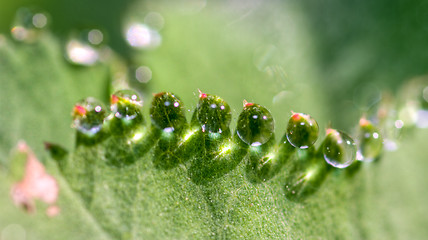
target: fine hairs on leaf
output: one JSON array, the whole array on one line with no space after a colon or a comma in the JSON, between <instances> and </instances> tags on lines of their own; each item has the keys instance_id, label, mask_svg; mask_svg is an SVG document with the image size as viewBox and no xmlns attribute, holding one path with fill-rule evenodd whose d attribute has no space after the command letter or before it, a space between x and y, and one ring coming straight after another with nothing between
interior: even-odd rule
<instances>
[{"instance_id":1,"label":"fine hairs on leaf","mask_svg":"<svg viewBox=\"0 0 428 240\"><path fill-rule=\"evenodd\" d=\"M150 109L150 123L143 118L141 100L137 93L131 90L120 90L111 96L111 110L106 109L101 103L90 97L75 104L73 111L73 125L76 130L76 149L69 154L62 154L66 150L59 151L57 145L50 145L48 149L73 190L80 195L89 211L94 215L104 229L115 238L126 239L127 234L143 234L145 230L135 229L139 224L134 220L150 197L140 195L145 189L144 177L147 171L155 171L155 175L176 183L167 185L167 188L180 188L192 187L200 190L208 211L211 215L212 226L210 232L224 236L236 234L223 226L236 214L227 210L231 196L224 198L218 195L230 184L238 188L246 181L246 188L257 189L260 184L268 186L273 179L283 187L271 189L283 196L284 200L302 203L321 188L322 184L330 173L355 164L357 150L353 139L344 133L333 129L328 129L326 138L317 149L314 145L317 139L319 130L317 122L310 115L299 113L291 113L287 130L278 143L275 142L273 117L267 109L261 105L244 101L244 107L238 118L236 130L232 132L229 127L232 117L231 109L226 101L217 96L200 92L199 101L190 122L186 120L183 103L174 93L166 92L154 94ZM364 120L360 131L370 132L376 129L368 120ZM376 148L368 138L364 140L364 149ZM381 151L363 150L371 152L370 157L378 157ZM180 178L188 182L183 185L177 182ZM177 180L175 173L182 174ZM236 217L244 213L238 212ZM115 209L112 215L111 208ZM185 202L190 199L185 197Z\"/></svg>"}]
</instances>

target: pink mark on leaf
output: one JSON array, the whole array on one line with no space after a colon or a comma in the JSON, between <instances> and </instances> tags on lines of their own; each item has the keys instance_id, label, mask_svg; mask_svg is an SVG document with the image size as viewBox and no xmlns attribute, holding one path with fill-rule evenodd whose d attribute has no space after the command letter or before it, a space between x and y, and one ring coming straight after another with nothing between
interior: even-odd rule
<instances>
[{"instance_id":1,"label":"pink mark on leaf","mask_svg":"<svg viewBox=\"0 0 428 240\"><path fill-rule=\"evenodd\" d=\"M45 168L38 160L34 154L24 141L23 142L18 143L18 151L27 154L27 161L25 167L25 173L23 179L12 186L11 191L11 195L14 202L17 206L21 206L30 213L35 212L35 200L39 200L50 205L46 212L47 216L56 216L61 210L55 205L58 198L59 188L57 181L54 177L46 173Z\"/></svg>"}]
</instances>

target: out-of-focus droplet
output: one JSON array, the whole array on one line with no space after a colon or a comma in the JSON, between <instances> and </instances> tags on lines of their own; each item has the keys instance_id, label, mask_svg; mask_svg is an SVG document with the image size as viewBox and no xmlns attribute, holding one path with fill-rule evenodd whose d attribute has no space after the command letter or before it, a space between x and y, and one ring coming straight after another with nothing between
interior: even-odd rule
<instances>
[{"instance_id":1,"label":"out-of-focus droplet","mask_svg":"<svg viewBox=\"0 0 428 240\"><path fill-rule=\"evenodd\" d=\"M163 17L160 13L154 12L150 12L145 16L144 21L144 23L148 26L158 31L162 29L165 23L165 21Z\"/></svg>"},{"instance_id":2,"label":"out-of-focus droplet","mask_svg":"<svg viewBox=\"0 0 428 240\"><path fill-rule=\"evenodd\" d=\"M172 93L168 92L160 92L162 93L155 94L152 103L150 110L150 116L153 124L165 132L170 133L174 131L180 131L186 126L187 122L184 111L183 105L181 101L177 96Z\"/></svg>"},{"instance_id":3,"label":"out-of-focus droplet","mask_svg":"<svg viewBox=\"0 0 428 240\"><path fill-rule=\"evenodd\" d=\"M99 55L98 51L89 45L83 43L77 40L71 40L67 43L66 47L66 51L67 57L69 61L75 64L86 66L90 66L95 64L99 59Z\"/></svg>"},{"instance_id":4,"label":"out-of-focus droplet","mask_svg":"<svg viewBox=\"0 0 428 240\"><path fill-rule=\"evenodd\" d=\"M201 126L203 132L217 133L221 133L227 129L228 129L231 121L231 111L230 107L227 102L226 102L218 96L207 94L200 92L199 100L197 108L197 115L198 121Z\"/></svg>"},{"instance_id":5,"label":"out-of-focus droplet","mask_svg":"<svg viewBox=\"0 0 428 240\"><path fill-rule=\"evenodd\" d=\"M96 29L93 29L88 32L88 40L91 44L96 45L98 45L102 43L104 39L104 35L103 34L100 30Z\"/></svg>"},{"instance_id":6,"label":"out-of-focus droplet","mask_svg":"<svg viewBox=\"0 0 428 240\"><path fill-rule=\"evenodd\" d=\"M331 129L327 129L327 135L322 145L324 158L327 163L337 168L345 168L349 166L356 158L357 148L355 143L353 139L347 134L337 130Z\"/></svg>"},{"instance_id":7,"label":"out-of-focus droplet","mask_svg":"<svg viewBox=\"0 0 428 240\"><path fill-rule=\"evenodd\" d=\"M291 145L297 148L304 149L308 148L313 145L316 141L318 137L319 129L318 125L315 119L313 119L310 115L299 113L293 113L289 121L287 129L286 134L288 140Z\"/></svg>"},{"instance_id":8,"label":"out-of-focus droplet","mask_svg":"<svg viewBox=\"0 0 428 240\"><path fill-rule=\"evenodd\" d=\"M126 39L130 46L141 49L150 49L158 47L161 43L162 39L160 34L155 30L151 28L145 24L139 23L132 23L134 24L130 24L126 31L125 35Z\"/></svg>"},{"instance_id":9,"label":"out-of-focus droplet","mask_svg":"<svg viewBox=\"0 0 428 240\"><path fill-rule=\"evenodd\" d=\"M18 41L26 42L30 43L35 41L38 37L41 32L41 30L45 28L48 24L48 16L45 12L31 9L29 8L22 8L17 11L11 30L11 34L14 39Z\"/></svg>"},{"instance_id":10,"label":"out-of-focus droplet","mask_svg":"<svg viewBox=\"0 0 428 240\"><path fill-rule=\"evenodd\" d=\"M101 131L103 123L107 113L104 105L99 101L93 98L87 98L75 104L72 114L73 118L73 127L79 132L87 137L93 137Z\"/></svg>"},{"instance_id":11,"label":"out-of-focus droplet","mask_svg":"<svg viewBox=\"0 0 428 240\"><path fill-rule=\"evenodd\" d=\"M152 78L152 72L150 68L146 66L139 66L135 71L135 77L138 82L143 83L148 83Z\"/></svg>"},{"instance_id":12,"label":"out-of-focus droplet","mask_svg":"<svg viewBox=\"0 0 428 240\"><path fill-rule=\"evenodd\" d=\"M73 33L70 38L66 45L66 56L69 61L74 64L85 66L91 66L97 63L101 58L101 53L99 48L102 44L104 40L104 36L102 32L98 29L87 29L74 33Z\"/></svg>"},{"instance_id":13,"label":"out-of-focus droplet","mask_svg":"<svg viewBox=\"0 0 428 240\"><path fill-rule=\"evenodd\" d=\"M357 160L366 162L370 162L374 160L379 157L383 149L383 139L380 132L371 122L364 118L360 119L359 134L357 141L357 150L358 148L357 156Z\"/></svg>"},{"instance_id":14,"label":"out-of-focus droplet","mask_svg":"<svg viewBox=\"0 0 428 240\"><path fill-rule=\"evenodd\" d=\"M254 146L259 146L269 141L273 134L274 130L274 121L272 116L268 110L264 107L257 104L244 102L244 108L239 116L237 124L237 134L241 140L249 145Z\"/></svg>"}]
</instances>

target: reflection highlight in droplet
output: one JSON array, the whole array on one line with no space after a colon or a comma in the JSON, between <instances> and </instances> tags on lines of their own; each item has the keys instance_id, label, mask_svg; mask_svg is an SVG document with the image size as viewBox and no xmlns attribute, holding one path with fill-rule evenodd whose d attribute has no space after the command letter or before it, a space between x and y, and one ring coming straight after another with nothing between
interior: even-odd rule
<instances>
[{"instance_id":1,"label":"reflection highlight in droplet","mask_svg":"<svg viewBox=\"0 0 428 240\"><path fill-rule=\"evenodd\" d=\"M146 66L141 66L137 68L135 72L135 78L136 78L138 82L143 83L148 83L152 78L152 72L150 68Z\"/></svg>"},{"instance_id":2,"label":"reflection highlight in droplet","mask_svg":"<svg viewBox=\"0 0 428 240\"><path fill-rule=\"evenodd\" d=\"M95 64L99 59L99 54L97 50L92 47L77 40L72 39L68 42L66 46L66 51L67 59L71 62L75 64L86 66L91 66Z\"/></svg>"},{"instance_id":3,"label":"reflection highlight in droplet","mask_svg":"<svg viewBox=\"0 0 428 240\"><path fill-rule=\"evenodd\" d=\"M130 46L141 49L149 49L158 47L161 43L162 40L160 34L155 30L144 24L138 23L133 23L127 28L126 33L126 39Z\"/></svg>"}]
</instances>

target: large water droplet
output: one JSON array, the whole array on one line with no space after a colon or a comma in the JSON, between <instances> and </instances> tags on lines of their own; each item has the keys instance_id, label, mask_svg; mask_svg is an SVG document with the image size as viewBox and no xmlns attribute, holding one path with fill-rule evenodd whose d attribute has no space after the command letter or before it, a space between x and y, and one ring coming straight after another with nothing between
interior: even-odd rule
<instances>
[{"instance_id":1,"label":"large water droplet","mask_svg":"<svg viewBox=\"0 0 428 240\"><path fill-rule=\"evenodd\" d=\"M217 133L221 133L227 129L228 129L231 119L231 110L228 104L224 100L217 96L203 93L200 93L199 102L197 108L197 115L198 121L201 126L203 132Z\"/></svg>"},{"instance_id":2,"label":"large water droplet","mask_svg":"<svg viewBox=\"0 0 428 240\"><path fill-rule=\"evenodd\" d=\"M29 42L34 42L40 34L41 30L45 28L48 24L48 14L42 11L28 8L22 8L17 11L14 21L12 25L11 32L13 38L18 41Z\"/></svg>"},{"instance_id":3,"label":"large water droplet","mask_svg":"<svg viewBox=\"0 0 428 240\"><path fill-rule=\"evenodd\" d=\"M369 121L363 118L360 121L359 135L358 140L358 144L357 160L368 162L372 161L379 157L382 151L383 147L383 139L381 135L379 130Z\"/></svg>"},{"instance_id":4,"label":"large water droplet","mask_svg":"<svg viewBox=\"0 0 428 240\"><path fill-rule=\"evenodd\" d=\"M183 105L181 101L177 96L172 93L168 92L161 92L154 96L150 110L150 116L153 124L157 127L168 133L172 133L174 131L180 131L186 126L187 122L185 116Z\"/></svg>"},{"instance_id":5,"label":"large water droplet","mask_svg":"<svg viewBox=\"0 0 428 240\"><path fill-rule=\"evenodd\" d=\"M318 125L315 119L313 119L310 115L299 113L294 113L290 119L288 125L286 134L287 138L291 145L297 148L306 149L313 145L316 141L318 137L319 129Z\"/></svg>"},{"instance_id":6,"label":"large water droplet","mask_svg":"<svg viewBox=\"0 0 428 240\"><path fill-rule=\"evenodd\" d=\"M76 103L74 107L72 115L73 117L73 127L82 134L88 137L93 137L101 131L104 120L106 116L106 109L103 104L99 101L93 98L89 97Z\"/></svg>"},{"instance_id":7,"label":"large water droplet","mask_svg":"<svg viewBox=\"0 0 428 240\"><path fill-rule=\"evenodd\" d=\"M79 65L85 66L89 66L93 65L99 61L101 57L101 53L99 47L103 44L104 37L103 33L98 29L86 29L75 33L73 33L66 45L66 56L69 62Z\"/></svg>"},{"instance_id":8,"label":"large water droplet","mask_svg":"<svg viewBox=\"0 0 428 240\"><path fill-rule=\"evenodd\" d=\"M126 39L128 42L130 46L141 49L149 49L158 47L161 43L162 39L159 33L148 26L144 24L138 23L131 23L128 28L127 26L126 35Z\"/></svg>"},{"instance_id":9,"label":"large water droplet","mask_svg":"<svg viewBox=\"0 0 428 240\"><path fill-rule=\"evenodd\" d=\"M237 124L237 133L240 139L244 142L252 146L259 146L269 141L273 134L274 130L274 121L270 113L267 109L260 105L251 103L245 103L244 108L242 112L239 116Z\"/></svg>"},{"instance_id":10,"label":"large water droplet","mask_svg":"<svg viewBox=\"0 0 428 240\"><path fill-rule=\"evenodd\" d=\"M325 159L327 163L337 168L345 168L349 166L356 158L357 147L353 139L347 134L337 130L331 129L327 129L327 135L323 143L323 154Z\"/></svg>"},{"instance_id":11,"label":"large water droplet","mask_svg":"<svg viewBox=\"0 0 428 240\"><path fill-rule=\"evenodd\" d=\"M130 128L139 124L143 122L142 110L143 102L139 96L135 91L131 90L120 90L116 92L111 96L111 107L113 122L113 127L118 129L111 129L116 132L121 132L122 130Z\"/></svg>"}]
</instances>

